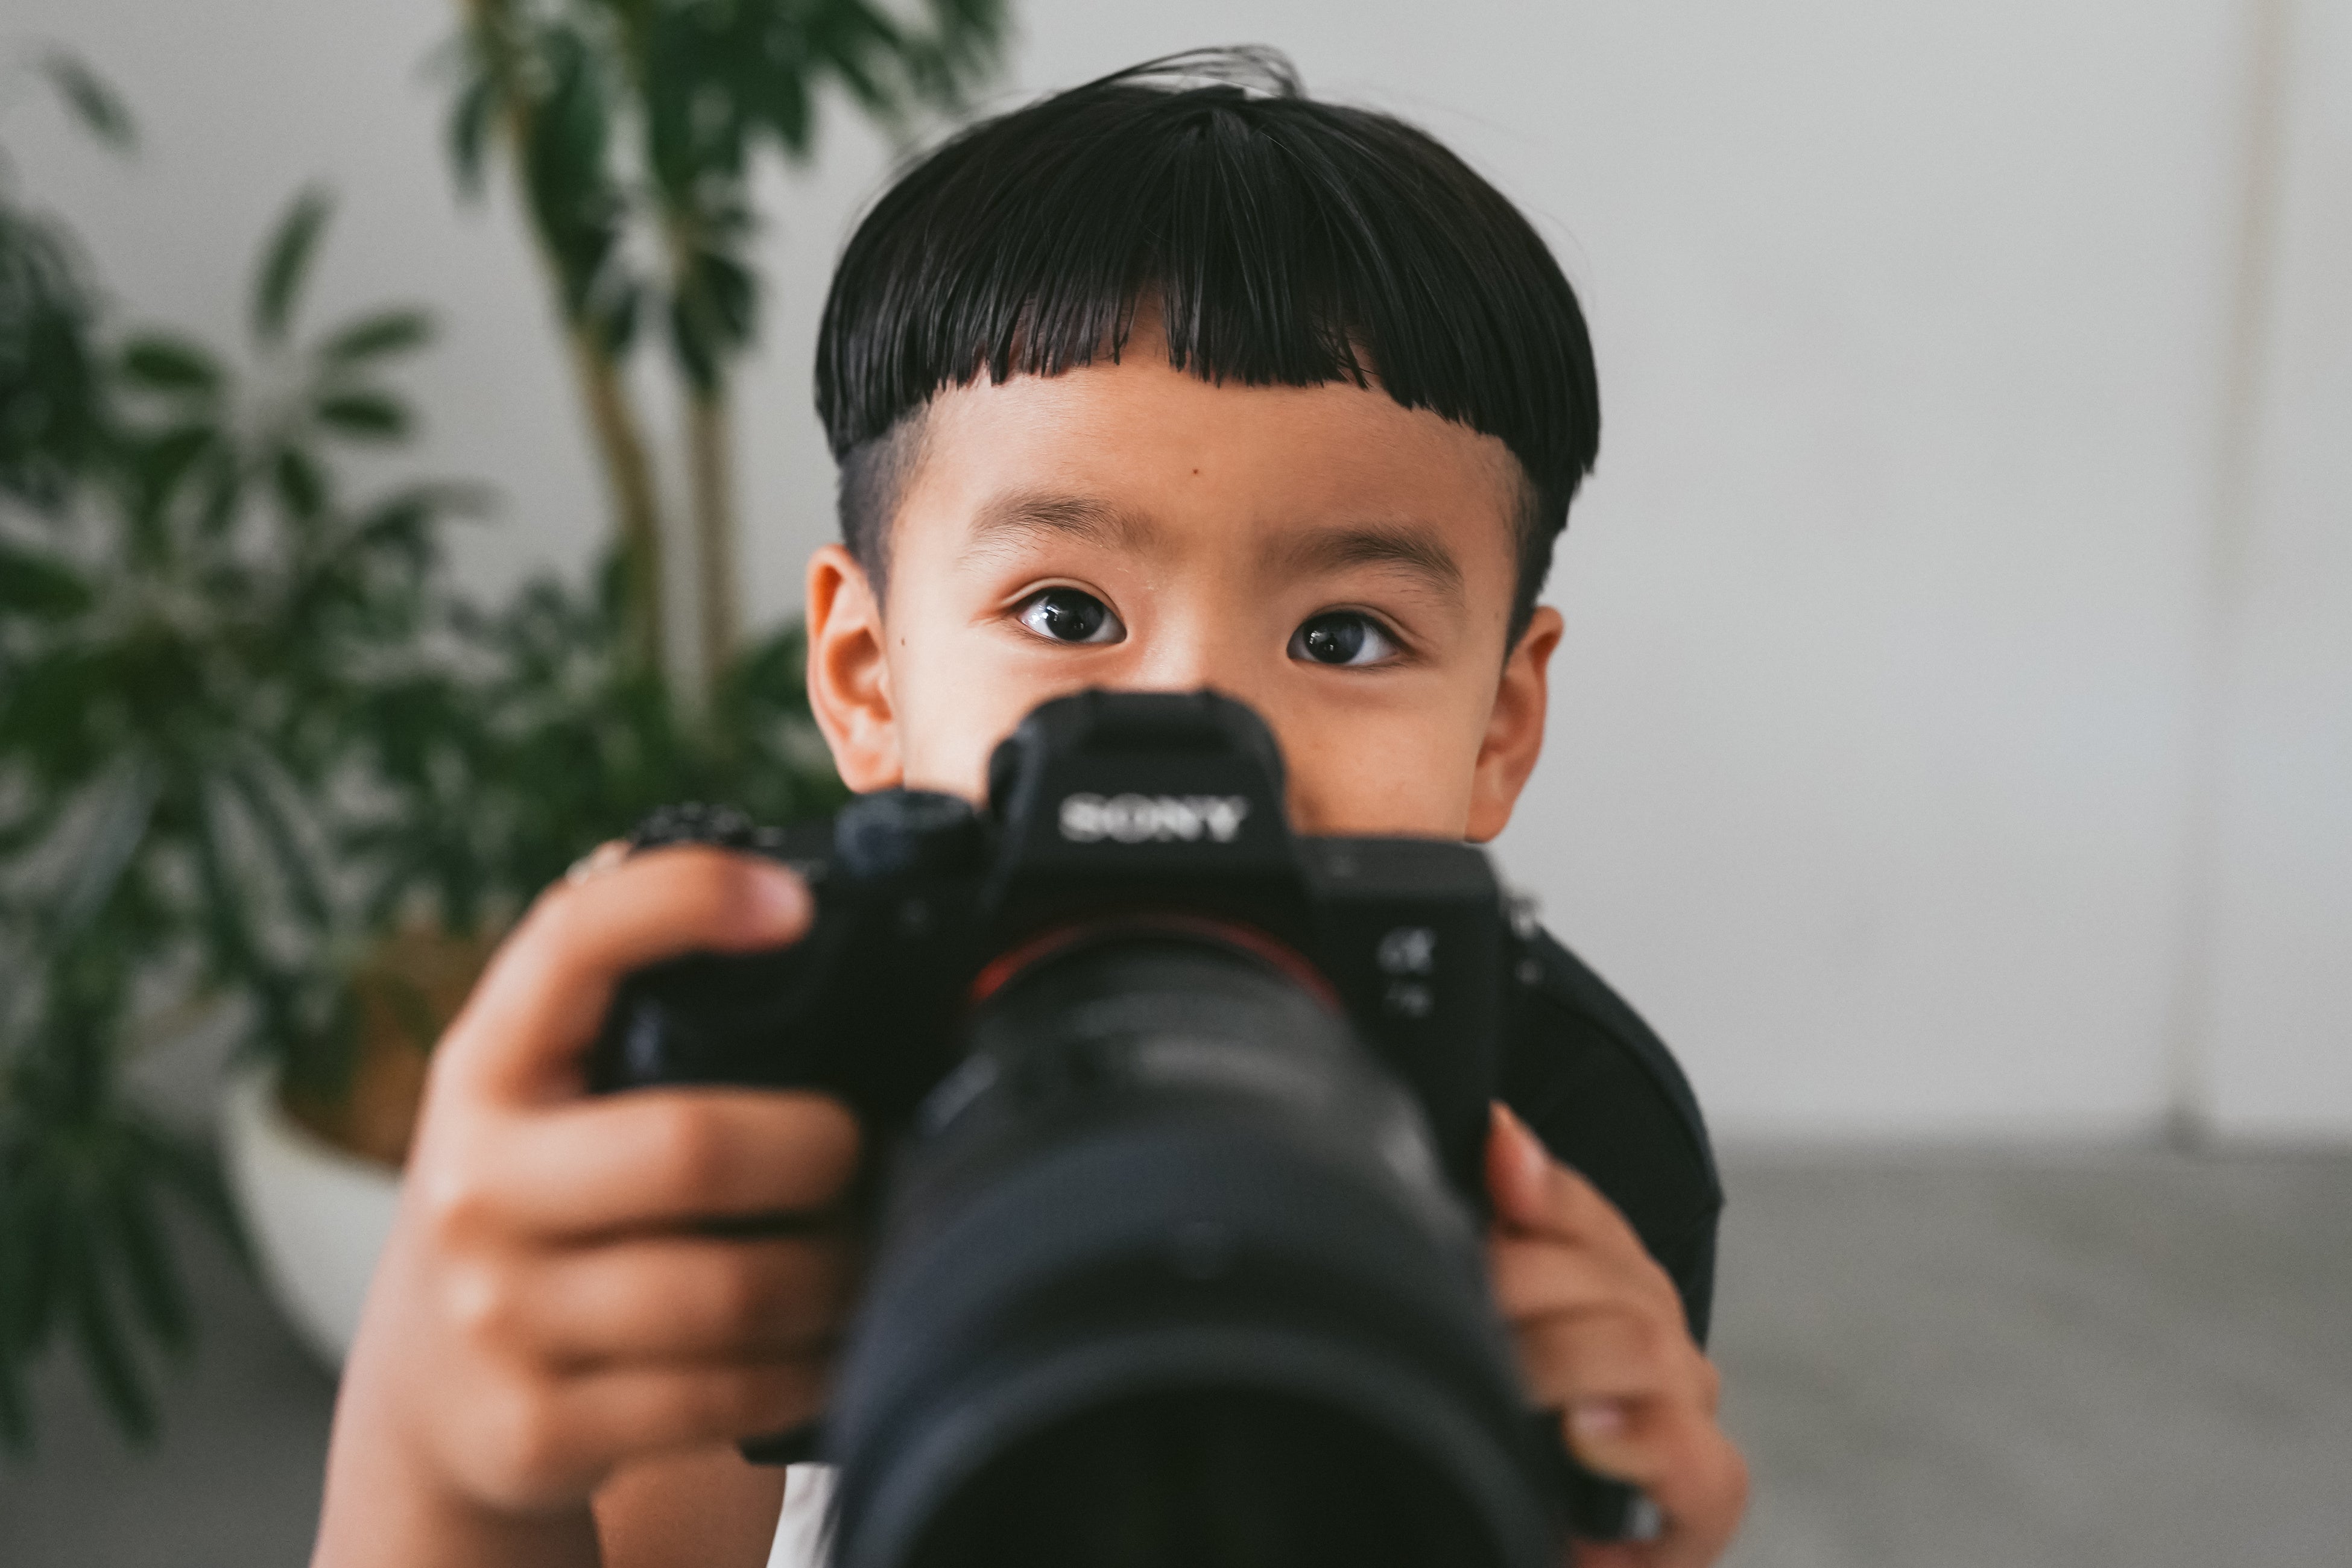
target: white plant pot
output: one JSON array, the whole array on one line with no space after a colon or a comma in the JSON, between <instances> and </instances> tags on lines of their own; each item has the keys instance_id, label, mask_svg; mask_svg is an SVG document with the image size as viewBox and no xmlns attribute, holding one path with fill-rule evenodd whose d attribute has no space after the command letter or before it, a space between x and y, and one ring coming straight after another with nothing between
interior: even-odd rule
<instances>
[{"instance_id":1,"label":"white plant pot","mask_svg":"<svg viewBox=\"0 0 2352 1568\"><path fill-rule=\"evenodd\" d=\"M265 1065L232 1074L221 1104L221 1135L230 1184L267 1285L281 1311L308 1348L331 1370L340 1369L356 1331L370 1279L392 1227L400 1187L398 1172L331 1146L290 1119L278 1100L277 1070Z\"/></svg>"}]
</instances>

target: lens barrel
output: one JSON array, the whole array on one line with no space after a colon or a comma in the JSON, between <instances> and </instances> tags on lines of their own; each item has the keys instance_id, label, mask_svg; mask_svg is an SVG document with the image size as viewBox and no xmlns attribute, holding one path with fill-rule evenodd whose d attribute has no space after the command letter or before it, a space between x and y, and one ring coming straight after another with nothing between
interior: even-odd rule
<instances>
[{"instance_id":1,"label":"lens barrel","mask_svg":"<svg viewBox=\"0 0 2352 1568\"><path fill-rule=\"evenodd\" d=\"M1442 1176L1416 1105L1328 1005L1245 933L1110 926L1050 951L994 990L972 1017L963 1065L934 1091L898 1169L874 1277L830 1407L825 1447L841 1468L832 1546L839 1568L972 1568L1016 1563L1089 1568L1535 1568L1558 1563L1560 1542L1470 1218Z\"/></svg>"}]
</instances>

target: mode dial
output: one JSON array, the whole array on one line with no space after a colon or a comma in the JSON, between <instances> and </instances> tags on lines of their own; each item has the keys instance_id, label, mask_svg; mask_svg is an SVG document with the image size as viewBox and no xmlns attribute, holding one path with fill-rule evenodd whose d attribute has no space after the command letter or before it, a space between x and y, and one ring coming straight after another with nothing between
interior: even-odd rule
<instances>
[{"instance_id":1,"label":"mode dial","mask_svg":"<svg viewBox=\"0 0 2352 1568\"><path fill-rule=\"evenodd\" d=\"M835 825L835 864L839 870L855 878L868 879L911 875L953 875L975 868L982 850L981 822L971 807L959 796L929 791L885 790L856 798L837 815Z\"/></svg>"}]
</instances>

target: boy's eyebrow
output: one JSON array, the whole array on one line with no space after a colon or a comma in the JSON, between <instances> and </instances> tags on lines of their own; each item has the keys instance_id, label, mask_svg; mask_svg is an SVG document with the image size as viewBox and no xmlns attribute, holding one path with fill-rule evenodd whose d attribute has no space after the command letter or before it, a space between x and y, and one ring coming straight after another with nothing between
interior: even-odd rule
<instances>
[{"instance_id":1,"label":"boy's eyebrow","mask_svg":"<svg viewBox=\"0 0 2352 1568\"><path fill-rule=\"evenodd\" d=\"M1431 532L1408 525L1360 525L1348 528L1303 531L1273 542L1266 552L1268 567L1289 572L1335 571L1368 565L1395 567L1422 579L1428 587L1458 603L1464 593L1464 574L1451 552Z\"/></svg>"},{"instance_id":2,"label":"boy's eyebrow","mask_svg":"<svg viewBox=\"0 0 2352 1568\"><path fill-rule=\"evenodd\" d=\"M1159 529L1148 516L1096 498L1055 492L1018 492L993 498L980 508L972 522L969 544L980 548L1040 531L1059 533L1107 550L1141 552L1157 542Z\"/></svg>"},{"instance_id":3,"label":"boy's eyebrow","mask_svg":"<svg viewBox=\"0 0 2352 1568\"><path fill-rule=\"evenodd\" d=\"M1433 532L1409 524L1365 524L1348 527L1303 531L1269 542L1263 556L1267 570L1281 574L1334 572L1364 565L1402 569L1444 596L1459 604L1465 591L1462 571L1454 555ZM1096 497L1051 491L1023 491L994 497L977 510L967 547L981 552L1042 532L1060 534L1105 550L1141 554L1162 543L1161 527L1149 515Z\"/></svg>"}]
</instances>

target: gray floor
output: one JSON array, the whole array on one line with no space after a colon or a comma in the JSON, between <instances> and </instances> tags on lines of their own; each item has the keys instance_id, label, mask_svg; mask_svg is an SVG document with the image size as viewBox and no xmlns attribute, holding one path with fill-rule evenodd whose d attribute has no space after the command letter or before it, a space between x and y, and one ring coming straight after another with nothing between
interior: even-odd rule
<instances>
[{"instance_id":1,"label":"gray floor","mask_svg":"<svg viewBox=\"0 0 2352 1568\"><path fill-rule=\"evenodd\" d=\"M2197 1159L2147 1152L2077 1159L1743 1160L1733 1169L1718 1308L1728 1423L1751 1458L1755 1502L1732 1563L1741 1568L1893 1568L2064 1563L2069 1568L2352 1564L2352 1159Z\"/></svg>"},{"instance_id":2,"label":"gray floor","mask_svg":"<svg viewBox=\"0 0 2352 1568\"><path fill-rule=\"evenodd\" d=\"M1757 1498L1732 1568L2308 1565L2352 1565L2352 1157L2201 1157L2111 1152L2063 1158L2045 1154L1804 1157L1750 1152L1731 1161L1717 1349L1727 1373L1727 1418L1755 1466ZM211 1255L199 1258L209 1333L201 1361L171 1388L168 1437L152 1456L125 1453L62 1365L40 1378L44 1441L33 1465L0 1468L0 1563L10 1568L264 1568L304 1560L331 1391L240 1279Z\"/></svg>"}]
</instances>

